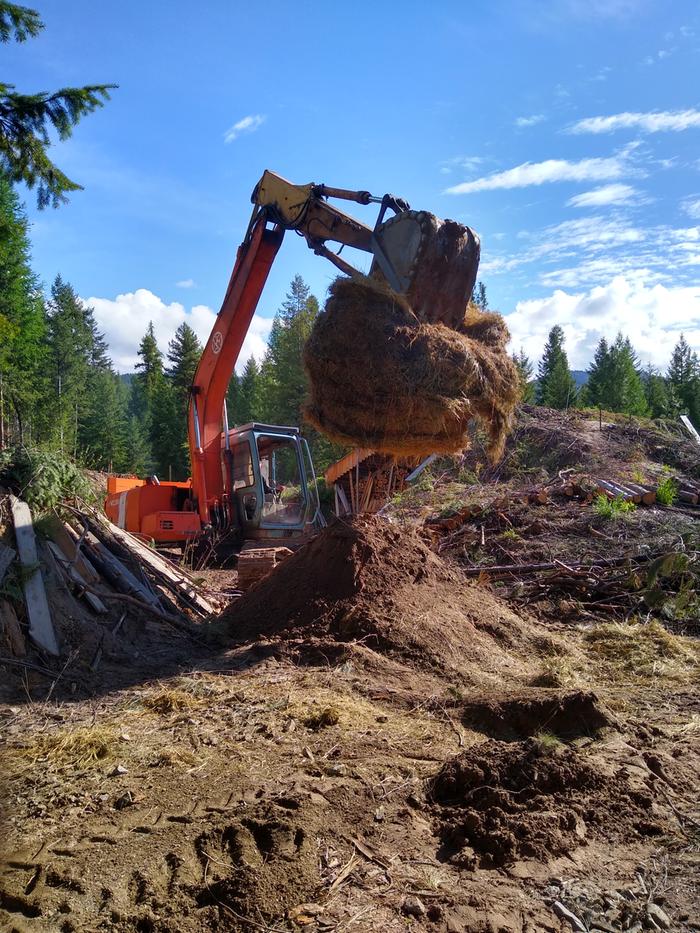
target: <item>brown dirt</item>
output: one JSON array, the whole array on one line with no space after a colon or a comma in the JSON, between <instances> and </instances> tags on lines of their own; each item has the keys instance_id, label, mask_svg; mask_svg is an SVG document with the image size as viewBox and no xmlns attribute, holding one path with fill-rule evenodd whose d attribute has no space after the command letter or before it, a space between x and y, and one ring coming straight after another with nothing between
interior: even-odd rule
<instances>
[{"instance_id":1,"label":"brown dirt","mask_svg":"<svg viewBox=\"0 0 700 933\"><path fill-rule=\"evenodd\" d=\"M545 732L566 740L586 736L593 737L605 728L617 728L617 718L604 707L597 695L591 691L533 690L504 696L482 697L466 702L463 707L463 722L493 737L506 740L521 739Z\"/></svg>"},{"instance_id":2,"label":"brown dirt","mask_svg":"<svg viewBox=\"0 0 700 933\"><path fill-rule=\"evenodd\" d=\"M336 441L399 455L423 455L460 450L467 446L466 430L471 419L478 419L489 436L492 457L499 457L519 393L518 373L504 347L509 335L501 317L471 309L464 311L460 331L440 324L421 324L406 301L371 279L355 280L340 278L332 284L324 313L318 316L304 351L304 361L310 382L310 400L305 410L306 419Z\"/></svg>"},{"instance_id":3,"label":"brown dirt","mask_svg":"<svg viewBox=\"0 0 700 933\"><path fill-rule=\"evenodd\" d=\"M379 517L362 516L335 521L316 538L285 561L271 576L259 583L221 615L229 636L239 640L270 639L280 646L303 643L321 653L323 645L338 660L338 648L352 644L415 669L436 673L462 686L472 683L500 682L504 675L525 679L532 674L545 639L545 650L551 650L546 630L525 616L516 615L481 586L465 582L459 571L433 553L414 528L392 526Z\"/></svg>"},{"instance_id":4,"label":"brown dirt","mask_svg":"<svg viewBox=\"0 0 700 933\"><path fill-rule=\"evenodd\" d=\"M576 749L532 739L513 743L490 740L447 762L430 783L431 798L439 805L444 845L461 864L499 866L522 858L546 861L585 843L590 835L601 834L609 839L612 833L619 839L663 835L667 826L654 821L652 795L632 789L623 775L608 776Z\"/></svg>"}]
</instances>

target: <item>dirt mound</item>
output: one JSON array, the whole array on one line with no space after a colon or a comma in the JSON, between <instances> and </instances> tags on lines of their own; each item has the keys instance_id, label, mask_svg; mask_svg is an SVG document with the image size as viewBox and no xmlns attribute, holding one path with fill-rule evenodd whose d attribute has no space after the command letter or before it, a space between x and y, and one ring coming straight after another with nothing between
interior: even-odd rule
<instances>
[{"instance_id":1,"label":"dirt mound","mask_svg":"<svg viewBox=\"0 0 700 933\"><path fill-rule=\"evenodd\" d=\"M460 863L469 865L500 866L521 858L543 861L567 853L604 829L607 839L613 831L622 838L661 833L662 827L650 821L651 795L631 788L622 775L609 775L575 749L554 743L532 739L512 744L492 739L447 762L430 783L430 796L440 806L443 844L447 853Z\"/></svg>"},{"instance_id":2,"label":"dirt mound","mask_svg":"<svg viewBox=\"0 0 700 933\"><path fill-rule=\"evenodd\" d=\"M469 421L478 418L489 437L493 458L500 456L519 391L518 373L504 347L509 335L500 316L469 309L458 330L443 325L420 322L406 301L372 279L354 280L340 278L333 283L324 313L318 316L304 351L304 362L310 380L311 396L305 411L305 418L333 440L398 455L419 455L460 450L467 445L466 432Z\"/></svg>"},{"instance_id":3,"label":"dirt mound","mask_svg":"<svg viewBox=\"0 0 700 933\"><path fill-rule=\"evenodd\" d=\"M601 703L595 693L583 691L564 692L552 690L541 690L504 697L491 697L469 701L463 708L463 722L473 728L504 740L522 739L544 732L565 739L593 735L603 729L616 726L615 718Z\"/></svg>"},{"instance_id":4,"label":"dirt mound","mask_svg":"<svg viewBox=\"0 0 700 933\"><path fill-rule=\"evenodd\" d=\"M325 640L335 656L338 644L356 643L409 665L459 677L464 684L498 682L505 676L525 678L536 663L543 629L534 621L518 616L482 586L466 582L460 572L433 553L414 528L393 526L377 517L360 516L336 521L228 608L221 616L228 634L243 642L264 638L286 643L313 643L316 651Z\"/></svg>"}]
</instances>

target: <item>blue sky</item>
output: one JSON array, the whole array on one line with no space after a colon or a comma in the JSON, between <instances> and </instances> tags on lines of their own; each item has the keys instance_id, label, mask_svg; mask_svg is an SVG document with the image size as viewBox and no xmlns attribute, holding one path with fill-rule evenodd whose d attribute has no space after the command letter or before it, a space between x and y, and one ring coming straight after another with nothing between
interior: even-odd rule
<instances>
[{"instance_id":1,"label":"blue sky","mask_svg":"<svg viewBox=\"0 0 700 933\"><path fill-rule=\"evenodd\" d=\"M197 7L179 0L111 0L98 4L75 0L37 0L46 29L39 39L3 48L4 76L22 90L52 90L62 85L104 82L120 84L109 104L80 124L71 140L54 148L57 164L86 188L60 209L38 212L28 194L35 268L47 285L59 271L94 306L119 369L129 370L148 319L153 319L163 348L179 323L186 318L205 339L226 286L236 249L250 217L250 191L266 167L302 184L311 181L399 194L415 207L470 224L482 238L482 274L492 306L506 314L517 347L537 358L551 324L564 325L572 365L585 366L599 337L627 331L644 359L663 366L681 329L700 350L700 4L687 0L476 0L461 2L250 3L212 0ZM296 271L302 274L322 300L335 269L308 251L301 239L289 233L270 278L245 352L262 352L270 321ZM372 210L357 207L358 216L372 222Z\"/></svg>"}]
</instances>

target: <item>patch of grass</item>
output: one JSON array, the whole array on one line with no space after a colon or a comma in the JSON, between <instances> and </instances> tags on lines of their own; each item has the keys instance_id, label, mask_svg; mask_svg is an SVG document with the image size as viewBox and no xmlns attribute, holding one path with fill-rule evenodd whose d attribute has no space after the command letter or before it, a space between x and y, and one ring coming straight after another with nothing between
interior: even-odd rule
<instances>
[{"instance_id":1,"label":"patch of grass","mask_svg":"<svg viewBox=\"0 0 700 933\"><path fill-rule=\"evenodd\" d=\"M592 654L610 665L611 669L641 677L663 675L672 678L689 673L700 668L700 651L691 649L689 640L671 634L657 620L647 623L624 624L620 623L603 623L586 632L584 636L585 643Z\"/></svg>"},{"instance_id":2,"label":"patch of grass","mask_svg":"<svg viewBox=\"0 0 700 933\"><path fill-rule=\"evenodd\" d=\"M304 720L304 725L313 731L319 731L320 729L335 725L340 721L340 712L335 706L329 706L309 714Z\"/></svg>"},{"instance_id":3,"label":"patch of grass","mask_svg":"<svg viewBox=\"0 0 700 933\"><path fill-rule=\"evenodd\" d=\"M563 747L564 743L555 735L548 731L544 730L537 733L533 736L533 742L541 755L550 755L555 754Z\"/></svg>"},{"instance_id":4,"label":"patch of grass","mask_svg":"<svg viewBox=\"0 0 700 933\"><path fill-rule=\"evenodd\" d=\"M669 476L665 476L657 485L656 493L657 501L664 505L670 506L675 502L678 494L678 484Z\"/></svg>"},{"instance_id":5,"label":"patch of grass","mask_svg":"<svg viewBox=\"0 0 700 933\"><path fill-rule=\"evenodd\" d=\"M19 751L22 758L28 759L34 764L40 761L45 769L66 768L81 770L101 764L113 756L119 741L117 733L111 728L95 725L39 735Z\"/></svg>"},{"instance_id":6,"label":"patch of grass","mask_svg":"<svg viewBox=\"0 0 700 933\"><path fill-rule=\"evenodd\" d=\"M600 517L607 520L613 520L629 514L636 510L636 506L634 502L625 500L622 496L617 496L613 500L603 495L598 495L593 502L593 508L596 514Z\"/></svg>"},{"instance_id":7,"label":"patch of grass","mask_svg":"<svg viewBox=\"0 0 700 933\"><path fill-rule=\"evenodd\" d=\"M503 532L501 536L503 540L508 541L513 541L520 540L520 536L515 529L509 528Z\"/></svg>"},{"instance_id":8,"label":"patch of grass","mask_svg":"<svg viewBox=\"0 0 700 933\"><path fill-rule=\"evenodd\" d=\"M197 765L202 760L193 752L186 749L182 749L171 746L168 746L161 749L156 756L154 760L150 762L152 767L191 767Z\"/></svg>"},{"instance_id":9,"label":"patch of grass","mask_svg":"<svg viewBox=\"0 0 700 933\"><path fill-rule=\"evenodd\" d=\"M530 685L535 687L558 688L577 684L579 680L578 673L570 659L565 657L556 657L548 660L544 663L540 672L531 679Z\"/></svg>"},{"instance_id":10,"label":"patch of grass","mask_svg":"<svg viewBox=\"0 0 700 933\"><path fill-rule=\"evenodd\" d=\"M156 692L146 695L142 698L142 702L145 707L150 710L162 714L166 714L178 711L192 708L195 704L193 697L189 694L177 689L163 689Z\"/></svg>"},{"instance_id":11,"label":"patch of grass","mask_svg":"<svg viewBox=\"0 0 700 933\"><path fill-rule=\"evenodd\" d=\"M646 478L644 472L639 468L635 468L632 472L632 480L636 483L641 484L645 484Z\"/></svg>"}]
</instances>

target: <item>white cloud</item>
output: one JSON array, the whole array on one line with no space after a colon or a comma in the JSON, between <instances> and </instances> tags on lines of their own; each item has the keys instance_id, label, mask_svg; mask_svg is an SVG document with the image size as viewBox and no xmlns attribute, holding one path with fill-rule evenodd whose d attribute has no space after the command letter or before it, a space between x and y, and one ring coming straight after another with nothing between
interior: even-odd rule
<instances>
[{"instance_id":1,"label":"white cloud","mask_svg":"<svg viewBox=\"0 0 700 933\"><path fill-rule=\"evenodd\" d=\"M700 220L700 197L691 196L691 197L685 199L682 203L682 208L691 218Z\"/></svg>"},{"instance_id":2,"label":"white cloud","mask_svg":"<svg viewBox=\"0 0 700 933\"><path fill-rule=\"evenodd\" d=\"M133 372L138 358L138 347L150 321L152 321L160 350L165 354L177 328L185 321L193 328L203 345L207 342L216 317L215 311L204 305L195 305L188 311L178 301L167 304L148 289L140 288L134 292L117 295L115 299L93 297L85 299L86 303L94 309L95 318L100 330L104 333L115 368L121 372ZM240 353L237 370L242 370L247 359L252 355L260 360L264 355L272 321L255 314Z\"/></svg>"},{"instance_id":3,"label":"white cloud","mask_svg":"<svg viewBox=\"0 0 700 933\"><path fill-rule=\"evenodd\" d=\"M700 351L700 286L684 287L667 287L646 282L643 273L635 275L617 275L605 285L596 287L586 292L572 294L562 290L556 290L549 297L519 302L514 312L507 316L514 349L522 347L533 360L539 358L550 329L557 323L564 329L570 365L576 369L586 368L591 362L596 345L602 336L611 341L619 330L629 336L642 361L666 369L674 345L682 331L693 348Z\"/></svg>"},{"instance_id":4,"label":"white cloud","mask_svg":"<svg viewBox=\"0 0 700 933\"><path fill-rule=\"evenodd\" d=\"M453 170L458 169L471 173L475 171L486 161L484 158L476 156L455 156L440 163L440 172L443 174L450 174Z\"/></svg>"},{"instance_id":5,"label":"white cloud","mask_svg":"<svg viewBox=\"0 0 700 933\"><path fill-rule=\"evenodd\" d=\"M567 201L567 206L578 207L594 207L623 204L631 201L637 193L635 188L626 184L614 183L599 187L575 196Z\"/></svg>"},{"instance_id":6,"label":"white cloud","mask_svg":"<svg viewBox=\"0 0 700 933\"><path fill-rule=\"evenodd\" d=\"M619 129L637 129L650 133L665 131L681 131L695 127L700 127L700 111L693 109L688 109L681 111L626 112L607 116L599 116L587 118L579 121L569 128L568 132L576 134L587 133L598 134L612 132Z\"/></svg>"},{"instance_id":7,"label":"white cloud","mask_svg":"<svg viewBox=\"0 0 700 933\"><path fill-rule=\"evenodd\" d=\"M547 118L542 114L534 114L534 115L516 118L515 124L517 127L524 128L534 126L542 122Z\"/></svg>"},{"instance_id":8,"label":"white cloud","mask_svg":"<svg viewBox=\"0 0 700 933\"><path fill-rule=\"evenodd\" d=\"M626 157L627 151L608 158L590 158L574 161L559 159L551 159L537 163L527 162L505 171L499 172L450 187L443 193L452 194L464 194L488 190L520 188L554 182L571 181L579 182L588 181L602 181L615 179L630 171Z\"/></svg>"},{"instance_id":9,"label":"white cloud","mask_svg":"<svg viewBox=\"0 0 700 933\"><path fill-rule=\"evenodd\" d=\"M195 281L191 278L187 278L189 279L184 279L176 282L176 287L185 289L189 289L195 287L196 285Z\"/></svg>"},{"instance_id":10,"label":"white cloud","mask_svg":"<svg viewBox=\"0 0 700 933\"><path fill-rule=\"evenodd\" d=\"M241 135L254 132L265 122L267 116L259 114L248 115L239 120L225 132L224 137L225 143L231 143Z\"/></svg>"}]
</instances>

